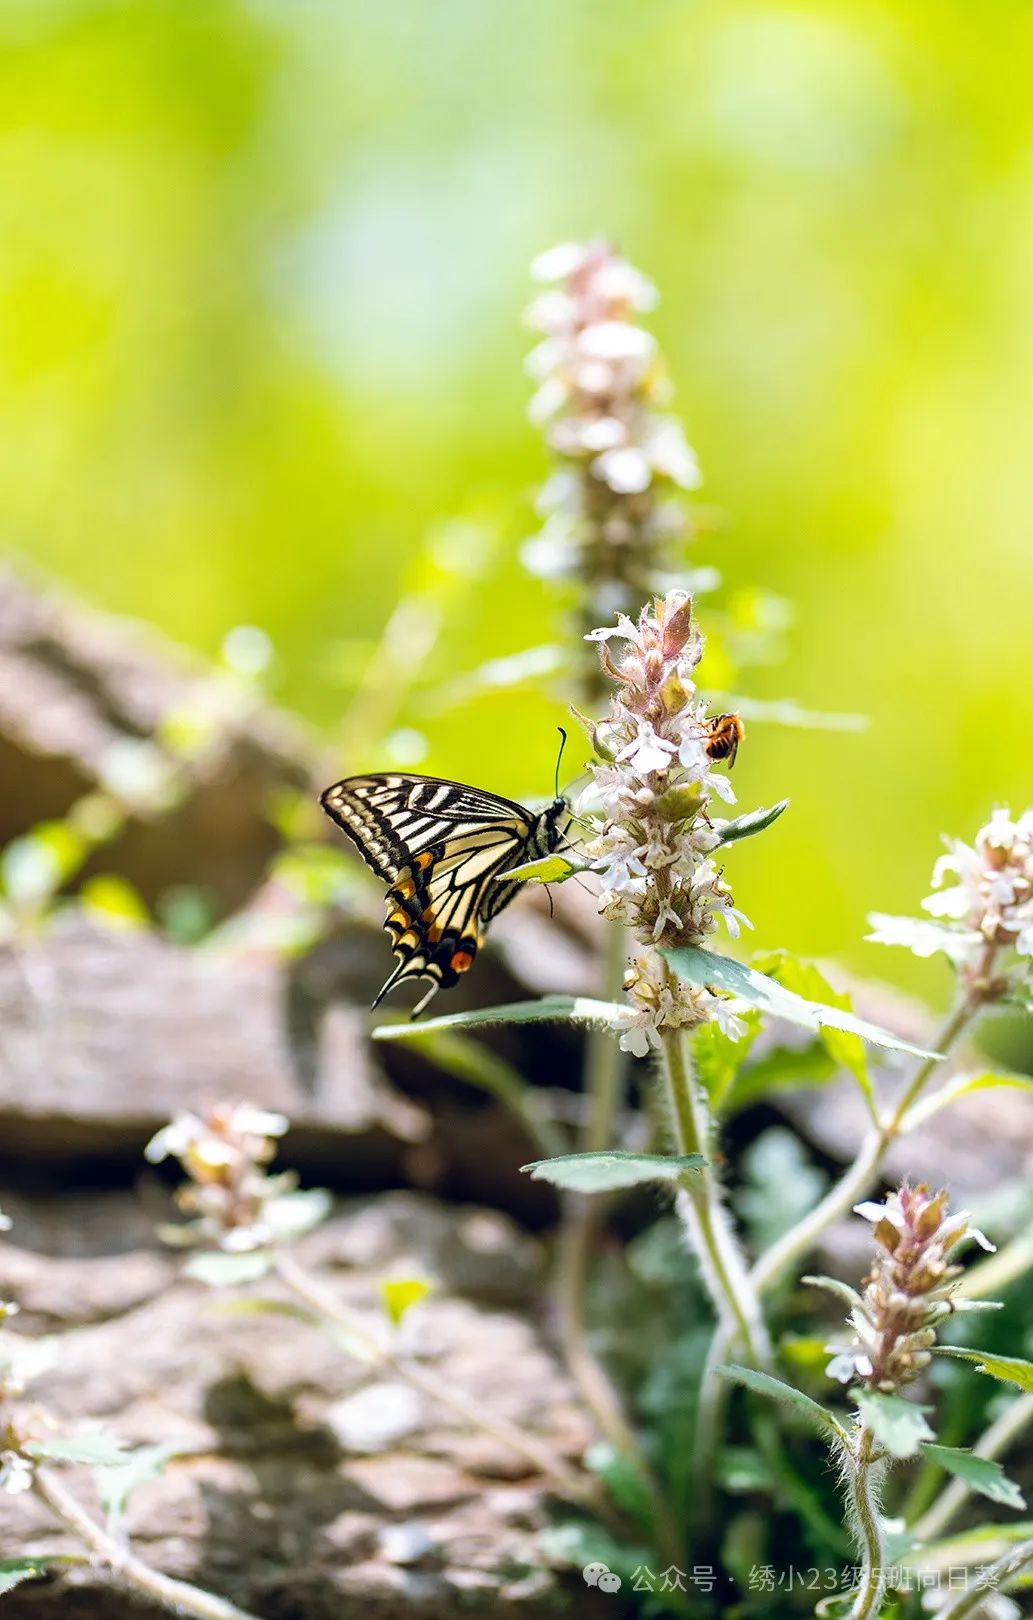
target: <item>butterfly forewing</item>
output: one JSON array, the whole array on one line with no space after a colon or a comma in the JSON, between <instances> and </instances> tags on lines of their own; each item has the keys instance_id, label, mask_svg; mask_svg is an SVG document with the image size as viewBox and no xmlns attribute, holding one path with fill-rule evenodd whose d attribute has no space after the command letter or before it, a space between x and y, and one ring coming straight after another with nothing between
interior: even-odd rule
<instances>
[{"instance_id":1,"label":"butterfly forewing","mask_svg":"<svg viewBox=\"0 0 1033 1620\"><path fill-rule=\"evenodd\" d=\"M395 774L349 778L332 786L322 796L323 807L356 844L366 861L388 885L386 923L398 963L373 1005L392 987L408 978L427 978L432 987L415 1011L421 1011L438 988L450 988L473 963L487 924L518 892L520 884L500 882L497 875L555 847L559 839L559 820L565 809L561 800L537 817L519 804L464 785L435 778Z\"/></svg>"}]
</instances>

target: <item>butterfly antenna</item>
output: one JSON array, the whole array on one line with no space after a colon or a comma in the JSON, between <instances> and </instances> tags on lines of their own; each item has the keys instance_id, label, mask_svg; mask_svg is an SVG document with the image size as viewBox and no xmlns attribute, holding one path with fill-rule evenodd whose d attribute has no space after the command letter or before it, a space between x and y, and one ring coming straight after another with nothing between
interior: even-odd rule
<instances>
[{"instance_id":1,"label":"butterfly antenna","mask_svg":"<svg viewBox=\"0 0 1033 1620\"><path fill-rule=\"evenodd\" d=\"M554 786L555 798L560 798L559 785L559 780L560 768L563 755L567 740L567 731L562 727L558 725L557 729L561 738L561 741L556 763Z\"/></svg>"}]
</instances>

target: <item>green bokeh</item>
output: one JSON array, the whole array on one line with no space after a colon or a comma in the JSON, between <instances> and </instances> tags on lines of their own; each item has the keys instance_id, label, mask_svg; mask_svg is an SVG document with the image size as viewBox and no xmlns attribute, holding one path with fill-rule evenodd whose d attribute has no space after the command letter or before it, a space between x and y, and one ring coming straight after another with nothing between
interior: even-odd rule
<instances>
[{"instance_id":1,"label":"green bokeh","mask_svg":"<svg viewBox=\"0 0 1033 1620\"><path fill-rule=\"evenodd\" d=\"M555 606L515 561L545 457L525 414L527 261L558 238L607 232L661 286L656 325L722 527L700 547L731 578L774 588L798 609L787 661L750 674L751 693L870 715L864 737L752 728L734 777L745 806L790 794L793 808L768 837L734 851L728 867L761 943L832 955L944 996L946 971L861 945L866 909L914 910L944 830L972 833L992 802L1030 799L1028 667L1033 570L1033 10L1025 0L897 4L842 0L790 6L663 0L392 0L388 2L4 0L0 7L0 520L5 542L101 605L139 616L210 652L234 623L263 625L278 647L277 695L329 730L344 701L336 677L381 630L425 536L457 516L476 527L447 531L447 545L471 546L470 589L454 601L433 660L442 677L555 635ZM558 706L513 695L412 718L431 743L425 766L516 793L549 790Z\"/></svg>"}]
</instances>

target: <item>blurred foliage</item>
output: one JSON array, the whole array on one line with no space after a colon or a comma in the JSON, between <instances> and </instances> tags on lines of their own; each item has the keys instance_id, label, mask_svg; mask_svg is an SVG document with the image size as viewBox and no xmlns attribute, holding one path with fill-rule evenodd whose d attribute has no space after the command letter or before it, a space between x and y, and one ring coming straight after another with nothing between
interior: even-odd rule
<instances>
[{"instance_id":1,"label":"blurred foliage","mask_svg":"<svg viewBox=\"0 0 1033 1620\"><path fill-rule=\"evenodd\" d=\"M737 588L768 587L795 604L786 663L750 673L750 695L871 715L864 736L751 726L735 779L746 804L792 794L775 861L745 846L728 863L761 945L840 954L858 969L886 971L860 943L868 907L913 911L944 830L970 833L993 800L1026 801L1031 764L1026 708L1033 471L1028 452L1033 284L1033 12L1024 0L800 3L573 0L564 5L275 4L270 0L0 0L0 374L0 499L4 541L105 606L137 615L214 654L231 626L254 623L273 638L275 694L333 728L358 682L366 696L401 692L383 707L402 761L524 795L548 791L559 704L528 689L472 691L460 705L407 702L408 637L380 641L428 535L449 534L459 587L438 599L424 676L440 681L555 638L555 605L515 561L546 458L524 415L526 262L556 238L607 231L659 283L656 325L717 516L698 548ZM341 741L341 757L363 768L393 757L381 732L365 725ZM897 971L943 998L947 975L901 956Z\"/></svg>"}]
</instances>

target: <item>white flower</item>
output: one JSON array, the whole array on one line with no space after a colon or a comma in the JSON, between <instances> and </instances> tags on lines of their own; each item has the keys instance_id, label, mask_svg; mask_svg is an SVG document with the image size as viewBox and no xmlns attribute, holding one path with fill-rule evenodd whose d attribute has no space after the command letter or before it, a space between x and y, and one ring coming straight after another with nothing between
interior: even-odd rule
<instances>
[{"instance_id":1,"label":"white flower","mask_svg":"<svg viewBox=\"0 0 1033 1620\"><path fill-rule=\"evenodd\" d=\"M571 242L564 242L536 256L531 265L531 274L537 280L545 282L567 278L576 272L583 265L591 250L583 244Z\"/></svg>"},{"instance_id":2,"label":"white flower","mask_svg":"<svg viewBox=\"0 0 1033 1620\"><path fill-rule=\"evenodd\" d=\"M0 1453L0 1490L11 1495L21 1494L31 1489L33 1481L33 1464L29 1459L12 1450L5 1450Z\"/></svg>"},{"instance_id":3,"label":"white flower","mask_svg":"<svg viewBox=\"0 0 1033 1620\"><path fill-rule=\"evenodd\" d=\"M646 1058L651 1051L660 1048L659 1036L654 1026L640 1024L629 1028L620 1036L618 1044L621 1050L640 1058Z\"/></svg>"},{"instance_id":4,"label":"white flower","mask_svg":"<svg viewBox=\"0 0 1033 1620\"><path fill-rule=\"evenodd\" d=\"M592 462L592 472L617 494L637 494L649 489L653 474L649 461L642 450L634 446L606 450Z\"/></svg>"},{"instance_id":5,"label":"white flower","mask_svg":"<svg viewBox=\"0 0 1033 1620\"><path fill-rule=\"evenodd\" d=\"M196 1142L204 1136L206 1127L200 1117L188 1112L184 1112L176 1116L170 1123L159 1129L144 1148L144 1155L148 1162L156 1164L170 1157L182 1160Z\"/></svg>"},{"instance_id":6,"label":"white flower","mask_svg":"<svg viewBox=\"0 0 1033 1620\"><path fill-rule=\"evenodd\" d=\"M14 1220L0 1209L0 1232L12 1230Z\"/></svg>"},{"instance_id":7,"label":"white flower","mask_svg":"<svg viewBox=\"0 0 1033 1620\"><path fill-rule=\"evenodd\" d=\"M578 342L579 353L590 358L609 361L630 361L647 362L655 352L656 340L642 328L623 321L607 321L590 326L581 333Z\"/></svg>"},{"instance_id":8,"label":"white flower","mask_svg":"<svg viewBox=\"0 0 1033 1620\"><path fill-rule=\"evenodd\" d=\"M666 739L658 736L651 722L640 721L635 738L617 755L618 763L627 762L632 770L639 776L646 776L655 772L665 772L670 767L676 746Z\"/></svg>"}]
</instances>

